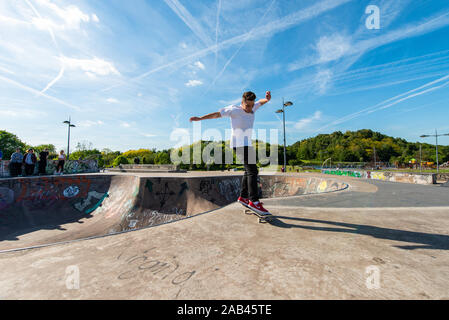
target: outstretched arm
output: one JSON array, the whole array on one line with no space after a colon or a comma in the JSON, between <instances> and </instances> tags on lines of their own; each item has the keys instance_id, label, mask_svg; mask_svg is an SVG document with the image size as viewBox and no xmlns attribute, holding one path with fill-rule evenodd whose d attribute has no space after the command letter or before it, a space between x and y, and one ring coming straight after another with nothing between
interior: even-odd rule
<instances>
[{"instance_id":1,"label":"outstretched arm","mask_svg":"<svg viewBox=\"0 0 449 320\"><path fill-rule=\"evenodd\" d=\"M260 103L262 105L263 105L270 101L271 99L271 93L270 91L266 91L265 99L261 99L257 102Z\"/></svg>"},{"instance_id":2,"label":"outstretched arm","mask_svg":"<svg viewBox=\"0 0 449 320\"><path fill-rule=\"evenodd\" d=\"M201 117L192 117L190 118L190 122L194 121L198 121L210 119L214 119L221 118L221 116L220 112L214 112Z\"/></svg>"}]
</instances>

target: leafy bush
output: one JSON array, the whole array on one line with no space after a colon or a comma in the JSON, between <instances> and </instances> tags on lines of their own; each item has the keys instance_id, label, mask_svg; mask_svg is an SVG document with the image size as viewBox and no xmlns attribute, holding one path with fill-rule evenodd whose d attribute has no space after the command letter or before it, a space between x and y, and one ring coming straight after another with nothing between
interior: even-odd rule
<instances>
[{"instance_id":1,"label":"leafy bush","mask_svg":"<svg viewBox=\"0 0 449 320\"><path fill-rule=\"evenodd\" d=\"M127 158L122 155L121 155L117 157L116 157L113 162L113 166L116 167L122 164L129 164L129 162Z\"/></svg>"}]
</instances>

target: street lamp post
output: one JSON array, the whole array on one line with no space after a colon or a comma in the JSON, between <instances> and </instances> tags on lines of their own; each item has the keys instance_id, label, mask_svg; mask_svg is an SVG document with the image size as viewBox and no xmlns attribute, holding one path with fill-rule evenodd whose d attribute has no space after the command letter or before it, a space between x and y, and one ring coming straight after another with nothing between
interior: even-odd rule
<instances>
[{"instance_id":1,"label":"street lamp post","mask_svg":"<svg viewBox=\"0 0 449 320\"><path fill-rule=\"evenodd\" d=\"M436 139L436 155L437 169L437 173L439 173L439 163L438 146L438 137L441 136L449 136L449 134L439 134L437 133L437 129L435 129L435 135L423 135L419 136L422 138L429 137L435 137Z\"/></svg>"},{"instance_id":2,"label":"street lamp post","mask_svg":"<svg viewBox=\"0 0 449 320\"><path fill-rule=\"evenodd\" d=\"M75 125L71 123L71 119L70 116L68 121L64 121L63 123L68 125L68 138L67 155L67 160L69 160L70 151L69 147L70 149L70 129L71 127L75 127Z\"/></svg>"},{"instance_id":3,"label":"street lamp post","mask_svg":"<svg viewBox=\"0 0 449 320\"><path fill-rule=\"evenodd\" d=\"M420 142L420 173L422 173L422 145Z\"/></svg>"},{"instance_id":4,"label":"street lamp post","mask_svg":"<svg viewBox=\"0 0 449 320\"><path fill-rule=\"evenodd\" d=\"M282 109L277 110L276 113L283 113L283 125L284 143L283 147L284 153L284 165L283 163L284 172L286 172L286 144L285 125L285 107L293 105L293 103L289 101L285 102L283 97L283 104Z\"/></svg>"}]
</instances>

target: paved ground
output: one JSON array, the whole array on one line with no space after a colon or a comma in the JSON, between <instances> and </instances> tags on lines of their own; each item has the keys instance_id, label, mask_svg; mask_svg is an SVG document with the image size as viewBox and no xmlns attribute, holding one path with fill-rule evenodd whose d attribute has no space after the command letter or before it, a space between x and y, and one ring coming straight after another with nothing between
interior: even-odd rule
<instances>
[{"instance_id":1,"label":"paved ground","mask_svg":"<svg viewBox=\"0 0 449 320\"><path fill-rule=\"evenodd\" d=\"M271 224L259 224L256 218L243 213L240 205L235 203L214 211L164 225L102 238L30 250L0 254L0 299L220 299L449 299L449 231L449 188L437 186L422 186L338 177L340 181L348 183L351 188L341 192L263 200L265 204L277 217ZM308 174L317 178L321 174Z\"/></svg>"},{"instance_id":2,"label":"paved ground","mask_svg":"<svg viewBox=\"0 0 449 320\"><path fill-rule=\"evenodd\" d=\"M329 207L346 208L357 207L369 208L396 207L449 207L449 190L440 184L432 185L418 185L372 180L362 180L376 187L377 191L373 193L367 193L354 191L342 194L330 194L323 196L319 199L312 197L307 197L291 199L284 199L274 203L292 206Z\"/></svg>"}]
</instances>

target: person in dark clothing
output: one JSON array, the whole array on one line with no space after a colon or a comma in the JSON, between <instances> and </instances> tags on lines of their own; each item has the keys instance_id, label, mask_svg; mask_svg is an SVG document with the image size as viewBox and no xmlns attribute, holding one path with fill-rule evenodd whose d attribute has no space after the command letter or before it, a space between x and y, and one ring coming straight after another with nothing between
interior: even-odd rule
<instances>
[{"instance_id":1,"label":"person in dark clothing","mask_svg":"<svg viewBox=\"0 0 449 320\"><path fill-rule=\"evenodd\" d=\"M140 160L137 156L134 160L135 165L136 164L140 164Z\"/></svg>"},{"instance_id":2,"label":"person in dark clothing","mask_svg":"<svg viewBox=\"0 0 449 320\"><path fill-rule=\"evenodd\" d=\"M48 149L45 149L39 153L39 175L45 175L46 173L47 162L47 158L49 154Z\"/></svg>"},{"instance_id":3,"label":"person in dark clothing","mask_svg":"<svg viewBox=\"0 0 449 320\"><path fill-rule=\"evenodd\" d=\"M17 177L17 176L22 174L22 168L23 156L21 153L20 148L17 148L15 152L11 155L10 163L9 165L11 177Z\"/></svg>"},{"instance_id":4,"label":"person in dark clothing","mask_svg":"<svg viewBox=\"0 0 449 320\"><path fill-rule=\"evenodd\" d=\"M232 135L230 142L230 147L234 149L239 160L244 163L245 172L241 183L240 197L236 200L241 204L262 215L270 215L270 213L264 208L259 200L260 195L257 181L258 175L258 170L256 162L256 154L251 142L253 126L255 119L255 112L263 105L267 103L271 100L271 91L266 91L264 99L261 99L256 102L256 96L252 91L243 93L241 105L231 105L221 109L217 112L211 113L201 117L191 117L189 121L200 121L210 119L216 119L224 117L228 117L231 119Z\"/></svg>"},{"instance_id":5,"label":"person in dark clothing","mask_svg":"<svg viewBox=\"0 0 449 320\"><path fill-rule=\"evenodd\" d=\"M35 167L37 162L37 158L35 154L33 149L29 149L27 153L23 158L23 163L25 166L25 173L27 176L35 174L34 173Z\"/></svg>"}]
</instances>

